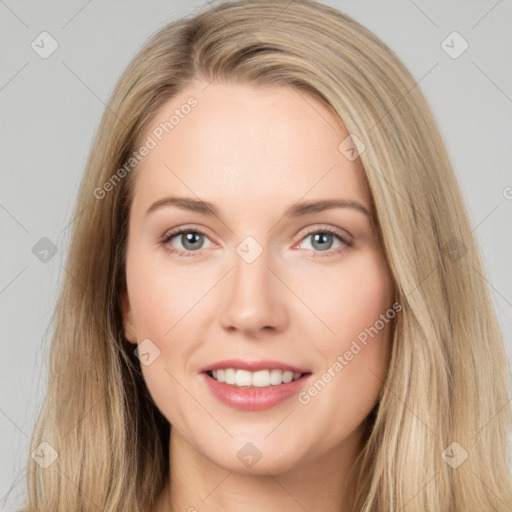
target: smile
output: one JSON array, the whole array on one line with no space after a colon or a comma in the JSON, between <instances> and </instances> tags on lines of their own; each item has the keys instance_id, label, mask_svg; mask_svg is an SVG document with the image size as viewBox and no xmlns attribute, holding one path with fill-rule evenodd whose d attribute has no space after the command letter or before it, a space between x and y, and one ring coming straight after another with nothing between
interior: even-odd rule
<instances>
[{"instance_id":1,"label":"smile","mask_svg":"<svg viewBox=\"0 0 512 512\"><path fill-rule=\"evenodd\" d=\"M298 394L305 386L312 376L312 373L304 369L276 361L257 361L225 360L201 369L200 374L206 387L213 396L223 404L235 409L250 411L262 411L273 407Z\"/></svg>"},{"instance_id":2,"label":"smile","mask_svg":"<svg viewBox=\"0 0 512 512\"><path fill-rule=\"evenodd\" d=\"M299 372L293 372L288 370L274 369L266 369L253 372L247 370L230 368L212 370L209 375L218 382L224 383L238 387L266 387L289 383L298 380L303 374Z\"/></svg>"}]
</instances>

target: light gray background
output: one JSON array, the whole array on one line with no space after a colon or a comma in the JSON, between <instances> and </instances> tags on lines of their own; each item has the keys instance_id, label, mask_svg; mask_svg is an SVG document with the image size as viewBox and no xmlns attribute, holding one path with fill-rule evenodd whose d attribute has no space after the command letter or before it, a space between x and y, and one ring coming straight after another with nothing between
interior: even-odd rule
<instances>
[{"instance_id":1,"label":"light gray background","mask_svg":"<svg viewBox=\"0 0 512 512\"><path fill-rule=\"evenodd\" d=\"M0 40L1 56L0 99L2 108L0 214L3 249L0 253L1 352L0 365L0 510L15 510L24 491L29 440L46 387L48 346L50 339L49 319L62 278L75 196L92 140L107 100L122 71L147 38L162 25L206 5L203 1L120 1L76 0L65 2L0 0ZM510 271L512 248L511 212L512 180L510 169L512 158L512 31L510 25L512 6L509 0L462 1L390 0L332 0L325 2L349 14L384 40L398 55L419 82L432 107L454 163L486 265L487 277L506 341L509 360L512 360L512 277ZM470 46L457 60L449 56L440 45L452 31L458 31ZM51 56L43 60L30 46L43 30L49 32L60 46ZM34 245L45 236L58 246L58 253L45 264L31 252Z\"/></svg>"}]
</instances>

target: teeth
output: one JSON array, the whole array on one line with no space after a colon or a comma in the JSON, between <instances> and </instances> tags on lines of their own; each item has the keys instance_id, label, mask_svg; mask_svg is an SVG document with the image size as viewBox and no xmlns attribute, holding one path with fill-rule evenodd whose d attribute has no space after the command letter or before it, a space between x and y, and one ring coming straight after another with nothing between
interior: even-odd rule
<instances>
[{"instance_id":1,"label":"teeth","mask_svg":"<svg viewBox=\"0 0 512 512\"><path fill-rule=\"evenodd\" d=\"M234 369L230 368L225 370L225 381L227 384L234 385L236 382L236 373Z\"/></svg>"},{"instance_id":2,"label":"teeth","mask_svg":"<svg viewBox=\"0 0 512 512\"><path fill-rule=\"evenodd\" d=\"M252 385L252 377L251 372L244 370L238 370L236 371L235 380L235 384L240 387L243 386L248 386Z\"/></svg>"},{"instance_id":3,"label":"teeth","mask_svg":"<svg viewBox=\"0 0 512 512\"><path fill-rule=\"evenodd\" d=\"M293 372L289 371L285 371L284 373L283 371L283 382L286 383L292 382L293 378Z\"/></svg>"},{"instance_id":4,"label":"teeth","mask_svg":"<svg viewBox=\"0 0 512 512\"><path fill-rule=\"evenodd\" d=\"M267 370L261 370L263 371L258 371L253 373L252 376L252 385L256 387L265 387L270 385L270 372Z\"/></svg>"},{"instance_id":5,"label":"teeth","mask_svg":"<svg viewBox=\"0 0 512 512\"><path fill-rule=\"evenodd\" d=\"M277 385L282 383L283 379L283 372L278 369L274 369L270 371L270 384L273 385Z\"/></svg>"},{"instance_id":6,"label":"teeth","mask_svg":"<svg viewBox=\"0 0 512 512\"><path fill-rule=\"evenodd\" d=\"M263 370L252 372L245 370L229 368L225 369L212 370L213 378L219 382L224 382L231 385L235 385L238 387L252 386L257 387L267 387L273 385L279 385L283 383L289 383L300 378L302 374L298 372L284 371L279 369Z\"/></svg>"}]
</instances>

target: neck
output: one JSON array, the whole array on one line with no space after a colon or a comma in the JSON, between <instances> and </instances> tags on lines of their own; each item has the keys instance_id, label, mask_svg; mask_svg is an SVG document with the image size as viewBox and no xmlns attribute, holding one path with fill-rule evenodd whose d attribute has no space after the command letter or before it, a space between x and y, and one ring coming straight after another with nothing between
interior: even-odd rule
<instances>
[{"instance_id":1,"label":"neck","mask_svg":"<svg viewBox=\"0 0 512 512\"><path fill-rule=\"evenodd\" d=\"M170 480L159 496L155 512L175 512L179 511L198 512L205 510L216 512L235 510L239 512L254 512L264 510L269 512L288 511L321 510L325 512L351 512L354 498L353 486L348 482L348 476L362 447L360 431L356 431L339 446L316 458L295 465L292 469L276 474L258 474L238 473L222 468L200 454L176 431L171 428L170 449Z\"/></svg>"}]
</instances>

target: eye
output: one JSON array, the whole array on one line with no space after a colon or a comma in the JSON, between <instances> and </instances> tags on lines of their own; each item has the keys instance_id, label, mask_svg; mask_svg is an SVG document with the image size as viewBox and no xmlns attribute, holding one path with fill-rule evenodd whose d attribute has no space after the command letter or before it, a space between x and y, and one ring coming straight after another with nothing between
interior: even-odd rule
<instances>
[{"instance_id":1,"label":"eye","mask_svg":"<svg viewBox=\"0 0 512 512\"><path fill-rule=\"evenodd\" d=\"M161 243L168 252L178 254L179 256L192 257L201 255L201 250L212 246L213 245L206 234L197 228L183 227L167 233L162 237ZM305 247L314 251L314 257L322 257L340 253L348 248L352 246L352 240L345 234L329 227L312 229L301 239L301 243L311 238L310 247ZM204 244L205 240L210 241L210 245L205 247Z\"/></svg>"},{"instance_id":2,"label":"eye","mask_svg":"<svg viewBox=\"0 0 512 512\"><path fill-rule=\"evenodd\" d=\"M205 249L204 245L204 241L209 239L206 234L196 228L180 228L164 235L161 242L169 252L178 254L181 256L190 257L196 256L195 252L200 253L200 249ZM173 247L178 244L178 247ZM173 243L171 242L177 240Z\"/></svg>"},{"instance_id":3,"label":"eye","mask_svg":"<svg viewBox=\"0 0 512 512\"><path fill-rule=\"evenodd\" d=\"M346 235L334 229L325 227L321 229L317 228L309 231L302 239L301 242L311 240L310 247L306 247L306 249L311 249L315 252L314 257L330 256L341 252L352 246L352 240ZM325 254L317 254L319 253L327 253Z\"/></svg>"}]
</instances>

